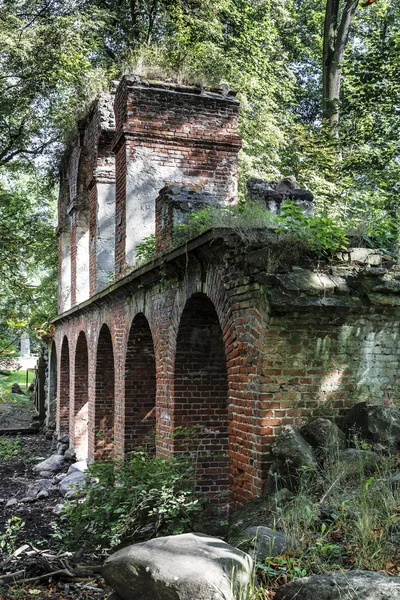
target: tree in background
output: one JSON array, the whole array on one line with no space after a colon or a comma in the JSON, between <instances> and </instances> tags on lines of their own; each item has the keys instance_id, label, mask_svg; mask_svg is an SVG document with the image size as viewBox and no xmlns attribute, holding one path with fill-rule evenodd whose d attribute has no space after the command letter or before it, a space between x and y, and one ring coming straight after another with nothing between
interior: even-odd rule
<instances>
[{"instance_id":1,"label":"tree in background","mask_svg":"<svg viewBox=\"0 0 400 600\"><path fill-rule=\"evenodd\" d=\"M75 122L99 90L107 86L108 81L130 71L154 78L162 77L201 85L225 83L236 89L242 106L239 127L244 143L240 158L240 193L243 200L249 175L274 180L292 174L315 193L318 213L332 215L371 245L390 246L397 235L400 121L398 114L400 91L400 5L394 0L368 1L364 11L356 0L139 0L0 0L0 41L3 49L0 65L0 183L2 218L16 226L4 231L3 253L0 257L0 280L8 301L13 297L15 322L26 309L29 297L45 309L35 325L52 317L53 291L39 294L42 287L25 285L29 278L51 274L55 261L48 248L56 246L52 231L53 222L48 203L52 201L57 174L55 167L60 150L75 136ZM36 245L33 240L38 233L45 244ZM44 172L51 172L50 185Z\"/></svg>"}]
</instances>

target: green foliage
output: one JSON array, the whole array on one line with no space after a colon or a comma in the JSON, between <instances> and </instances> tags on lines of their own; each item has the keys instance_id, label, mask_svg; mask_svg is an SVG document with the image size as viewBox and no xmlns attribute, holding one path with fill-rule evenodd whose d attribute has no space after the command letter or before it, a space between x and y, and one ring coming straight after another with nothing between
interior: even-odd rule
<instances>
[{"instance_id":1,"label":"green foliage","mask_svg":"<svg viewBox=\"0 0 400 600\"><path fill-rule=\"evenodd\" d=\"M137 245L136 250L136 264L138 265L146 263L151 261L155 259L156 255L156 243L155 234L151 234L151 235L145 238Z\"/></svg>"},{"instance_id":2,"label":"green foliage","mask_svg":"<svg viewBox=\"0 0 400 600\"><path fill-rule=\"evenodd\" d=\"M293 243L300 244L304 250L314 253L320 258L328 258L339 250L347 248L348 241L343 228L330 218L321 216L309 217L305 216L300 207L293 202L287 202L283 205L280 216L276 216L264 209L257 203L247 202L236 206L217 208L212 207L190 214L186 223L175 226L174 235L174 245L183 243L213 227L217 228L228 227L236 231L246 244L261 243L263 238L260 229L273 228Z\"/></svg>"},{"instance_id":3,"label":"green foliage","mask_svg":"<svg viewBox=\"0 0 400 600\"><path fill-rule=\"evenodd\" d=\"M25 524L19 517L13 516L6 521L4 530L0 534L0 550L8 554L12 554L14 551L17 538L22 529L24 528Z\"/></svg>"},{"instance_id":4,"label":"green foliage","mask_svg":"<svg viewBox=\"0 0 400 600\"><path fill-rule=\"evenodd\" d=\"M4 461L16 458L22 455L22 447L20 438L14 439L10 439L6 437L0 437L0 461Z\"/></svg>"},{"instance_id":5,"label":"green foliage","mask_svg":"<svg viewBox=\"0 0 400 600\"><path fill-rule=\"evenodd\" d=\"M54 209L52 205L54 198L54 185L45 178L38 175L29 167L19 169L7 167L7 174L0 170L0 235L2 242L0 249L0 279L1 283L0 298L0 346L7 354L17 344L21 333L26 329L31 335L43 333L42 329L56 313L56 296L57 248L54 230Z\"/></svg>"},{"instance_id":6,"label":"green foliage","mask_svg":"<svg viewBox=\"0 0 400 600\"><path fill-rule=\"evenodd\" d=\"M280 232L293 234L297 237L314 253L320 257L329 257L339 250L343 250L347 248L348 244L348 240L343 229L332 219L328 217L308 217L304 215L299 206L292 202L286 202L281 210L281 213L278 219L279 225L277 230Z\"/></svg>"},{"instance_id":7,"label":"green foliage","mask_svg":"<svg viewBox=\"0 0 400 600\"><path fill-rule=\"evenodd\" d=\"M89 467L89 475L94 479L85 490L85 499L70 500L63 510L63 514L68 517L68 522L63 531L64 541L71 547L79 547L84 539L87 548L111 548L122 543L142 541L160 535L176 534L191 529L195 518L199 518L203 506L195 493L195 474L193 464L188 458L180 457L167 460L150 455L140 450L127 456L124 461L112 461L105 463L95 463Z\"/></svg>"}]
</instances>

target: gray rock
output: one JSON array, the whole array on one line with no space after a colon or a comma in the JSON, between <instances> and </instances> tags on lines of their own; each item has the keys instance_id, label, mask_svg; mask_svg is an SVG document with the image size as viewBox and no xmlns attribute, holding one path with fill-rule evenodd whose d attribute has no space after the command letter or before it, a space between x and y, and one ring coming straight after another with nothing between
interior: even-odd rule
<instances>
[{"instance_id":1,"label":"gray rock","mask_svg":"<svg viewBox=\"0 0 400 600\"><path fill-rule=\"evenodd\" d=\"M69 446L68 444L62 443L59 442L57 445L57 454L65 455L63 454L68 450Z\"/></svg>"},{"instance_id":2,"label":"gray rock","mask_svg":"<svg viewBox=\"0 0 400 600\"><path fill-rule=\"evenodd\" d=\"M14 394L21 395L25 395L24 391L22 389L19 384L15 382L15 383L12 384L11 391Z\"/></svg>"},{"instance_id":3,"label":"gray rock","mask_svg":"<svg viewBox=\"0 0 400 600\"><path fill-rule=\"evenodd\" d=\"M49 430L47 431L46 431L45 435L45 439L48 440L52 440L53 438L54 432L53 430Z\"/></svg>"},{"instance_id":4,"label":"gray rock","mask_svg":"<svg viewBox=\"0 0 400 600\"><path fill-rule=\"evenodd\" d=\"M52 480L53 485L56 485L60 483L67 475L66 473L60 473L56 475Z\"/></svg>"},{"instance_id":5,"label":"gray rock","mask_svg":"<svg viewBox=\"0 0 400 600\"><path fill-rule=\"evenodd\" d=\"M18 505L19 502L17 498L12 498L8 500L5 506L5 508L10 508L14 506Z\"/></svg>"},{"instance_id":6,"label":"gray rock","mask_svg":"<svg viewBox=\"0 0 400 600\"><path fill-rule=\"evenodd\" d=\"M382 258L383 254L380 250L364 248L350 248L346 251L340 252L338 254L339 259L348 262L360 265L373 266L380 266L382 262Z\"/></svg>"},{"instance_id":7,"label":"gray rock","mask_svg":"<svg viewBox=\"0 0 400 600\"><path fill-rule=\"evenodd\" d=\"M400 578L388 576L379 572L361 571L335 572L312 576L295 580L277 589L274 600L400 600Z\"/></svg>"},{"instance_id":8,"label":"gray rock","mask_svg":"<svg viewBox=\"0 0 400 600\"><path fill-rule=\"evenodd\" d=\"M396 449L400 449L400 411L398 408L372 404L362 402L355 405L343 419L341 423L342 429L349 434L353 432L358 432L366 440Z\"/></svg>"},{"instance_id":9,"label":"gray rock","mask_svg":"<svg viewBox=\"0 0 400 600\"><path fill-rule=\"evenodd\" d=\"M26 495L32 497L36 497L42 491L47 491L51 488L52 484L52 482L48 479L38 479L31 485L28 488Z\"/></svg>"},{"instance_id":10,"label":"gray rock","mask_svg":"<svg viewBox=\"0 0 400 600\"><path fill-rule=\"evenodd\" d=\"M57 442L69 445L69 435L67 434L62 434L57 438Z\"/></svg>"},{"instance_id":11,"label":"gray rock","mask_svg":"<svg viewBox=\"0 0 400 600\"><path fill-rule=\"evenodd\" d=\"M60 490L61 494L65 497L71 497L79 492L88 483L88 479L86 474L82 472L78 471L74 471L68 475L61 481L60 486Z\"/></svg>"},{"instance_id":12,"label":"gray rock","mask_svg":"<svg viewBox=\"0 0 400 600\"><path fill-rule=\"evenodd\" d=\"M346 437L344 433L338 426L328 419L318 418L308 423L301 427L300 432L306 441L315 449L323 452L323 454L338 454L338 451L345 448Z\"/></svg>"},{"instance_id":13,"label":"gray rock","mask_svg":"<svg viewBox=\"0 0 400 600\"><path fill-rule=\"evenodd\" d=\"M56 454L51 456L42 462L34 466L33 469L35 472L46 471L56 472L60 470L64 467L64 457Z\"/></svg>"},{"instance_id":14,"label":"gray rock","mask_svg":"<svg viewBox=\"0 0 400 600\"><path fill-rule=\"evenodd\" d=\"M280 479L280 487L287 487L288 489L295 490L299 484L300 476L300 471L307 471L311 474L317 474L318 470L318 463L311 447L293 426L287 424L276 439L271 448L272 452L275 457L275 466L278 472Z\"/></svg>"},{"instance_id":15,"label":"gray rock","mask_svg":"<svg viewBox=\"0 0 400 600\"><path fill-rule=\"evenodd\" d=\"M87 467L87 462L83 460L84 461L79 461L70 465L67 472L68 476L70 474L78 471L83 473L83 472L87 471L88 465Z\"/></svg>"},{"instance_id":16,"label":"gray rock","mask_svg":"<svg viewBox=\"0 0 400 600\"><path fill-rule=\"evenodd\" d=\"M248 555L219 539L200 534L191 533L154 539L125 548L108 557L103 567L102 574L106 581L123 600L246 600L248 587L252 580L252 560Z\"/></svg>"},{"instance_id":17,"label":"gray rock","mask_svg":"<svg viewBox=\"0 0 400 600\"><path fill-rule=\"evenodd\" d=\"M278 509L294 495L287 488L283 488L276 493L261 497L255 499L242 506L231 515L230 522L230 528L228 536L228 541L232 544L236 546L242 531L251 526L267 526L276 527L279 522L280 515L278 515Z\"/></svg>"},{"instance_id":18,"label":"gray rock","mask_svg":"<svg viewBox=\"0 0 400 600\"><path fill-rule=\"evenodd\" d=\"M339 460L336 462L335 467L338 471L343 471L347 476L351 476L361 474L369 474L374 472L381 463L381 458L375 452L350 448L341 452L339 456Z\"/></svg>"},{"instance_id":19,"label":"gray rock","mask_svg":"<svg viewBox=\"0 0 400 600\"><path fill-rule=\"evenodd\" d=\"M45 490L41 490L37 495L37 499L39 500L48 498L49 496L49 492Z\"/></svg>"},{"instance_id":20,"label":"gray rock","mask_svg":"<svg viewBox=\"0 0 400 600\"><path fill-rule=\"evenodd\" d=\"M75 450L73 448L69 448L65 451L64 456L65 460L69 461L73 461L76 460Z\"/></svg>"},{"instance_id":21,"label":"gray rock","mask_svg":"<svg viewBox=\"0 0 400 600\"><path fill-rule=\"evenodd\" d=\"M267 527L259 526L250 526L241 532L240 536L236 544L240 549L248 553L255 562L262 562L268 557L273 557L278 556L287 551L287 539L284 533L275 531Z\"/></svg>"},{"instance_id":22,"label":"gray rock","mask_svg":"<svg viewBox=\"0 0 400 600\"><path fill-rule=\"evenodd\" d=\"M56 504L53 509L53 514L59 515L61 513L64 506L65 502L61 502L57 504Z\"/></svg>"},{"instance_id":23,"label":"gray rock","mask_svg":"<svg viewBox=\"0 0 400 600\"><path fill-rule=\"evenodd\" d=\"M37 497L28 496L23 498L19 501L22 503L32 503L36 502Z\"/></svg>"},{"instance_id":24,"label":"gray rock","mask_svg":"<svg viewBox=\"0 0 400 600\"><path fill-rule=\"evenodd\" d=\"M40 477L45 478L51 478L53 474L51 471L44 470L46 471L40 471L39 473Z\"/></svg>"}]
</instances>

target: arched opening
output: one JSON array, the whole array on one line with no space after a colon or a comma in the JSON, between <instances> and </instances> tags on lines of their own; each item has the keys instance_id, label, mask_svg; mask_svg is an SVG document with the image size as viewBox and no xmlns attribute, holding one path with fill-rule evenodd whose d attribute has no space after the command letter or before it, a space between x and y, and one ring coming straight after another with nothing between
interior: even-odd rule
<instances>
[{"instance_id":1,"label":"arched opening","mask_svg":"<svg viewBox=\"0 0 400 600\"><path fill-rule=\"evenodd\" d=\"M74 401L74 448L76 456L79 460L86 459L88 455L88 380L89 376L88 369L88 352L86 336L82 330L78 338L75 357L75 378Z\"/></svg>"},{"instance_id":2,"label":"arched opening","mask_svg":"<svg viewBox=\"0 0 400 600\"><path fill-rule=\"evenodd\" d=\"M195 294L188 301L183 312L178 332L175 362L174 391L174 424L177 435L175 442L175 451L180 452L188 451L193 454L197 467L198 488L210 496L216 496L222 500L229 490L228 431L228 385L225 349L222 331L212 302L203 294ZM183 434L179 434L179 427L185 428Z\"/></svg>"},{"instance_id":3,"label":"arched opening","mask_svg":"<svg viewBox=\"0 0 400 600\"><path fill-rule=\"evenodd\" d=\"M56 415L56 405L57 383L57 359L56 346L54 341L53 341L50 348L49 365L48 390L47 393L46 421L46 427L54 427L55 423Z\"/></svg>"},{"instance_id":4,"label":"arched opening","mask_svg":"<svg viewBox=\"0 0 400 600\"><path fill-rule=\"evenodd\" d=\"M151 331L146 317L140 312L133 321L130 331L127 348L125 368L125 451L129 452L141 445L154 450L155 416L156 388L156 373L154 347Z\"/></svg>"},{"instance_id":5,"label":"arched opening","mask_svg":"<svg viewBox=\"0 0 400 600\"><path fill-rule=\"evenodd\" d=\"M95 391L95 416L94 420L95 434L95 459L106 459L111 457L113 451L114 429L114 395L115 389L114 358L111 334L107 325L103 325L100 332L97 349Z\"/></svg>"},{"instance_id":6,"label":"arched opening","mask_svg":"<svg viewBox=\"0 0 400 600\"><path fill-rule=\"evenodd\" d=\"M69 413L70 405L69 407L70 391L70 371L69 348L68 339L64 337L61 350L60 371L60 383L59 406L59 422L60 432L67 433L69 434Z\"/></svg>"}]
</instances>

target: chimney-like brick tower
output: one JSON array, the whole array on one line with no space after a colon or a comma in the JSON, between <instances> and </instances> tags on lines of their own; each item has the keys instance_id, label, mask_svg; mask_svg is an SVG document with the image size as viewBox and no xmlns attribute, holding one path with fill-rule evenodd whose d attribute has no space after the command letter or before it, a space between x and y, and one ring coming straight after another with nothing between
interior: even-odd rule
<instances>
[{"instance_id":1,"label":"chimney-like brick tower","mask_svg":"<svg viewBox=\"0 0 400 600\"><path fill-rule=\"evenodd\" d=\"M115 159L111 149L115 133L115 125L113 107L113 94L103 94L94 103L86 119L79 123L77 141L63 160L60 171L59 222L58 230L59 242L59 312L61 313L82 302L107 286L114 271L115 227Z\"/></svg>"},{"instance_id":2,"label":"chimney-like brick tower","mask_svg":"<svg viewBox=\"0 0 400 600\"><path fill-rule=\"evenodd\" d=\"M221 205L237 202L237 155L242 143L236 132L239 104L235 97L220 90L206 90L158 82L145 82L134 76L125 76L119 84L115 99L116 135L114 150L116 157L116 229L115 262L116 278L120 277L134 265L137 245L155 231L155 202L161 188L169 184L200 184L205 192L212 194Z\"/></svg>"}]
</instances>

